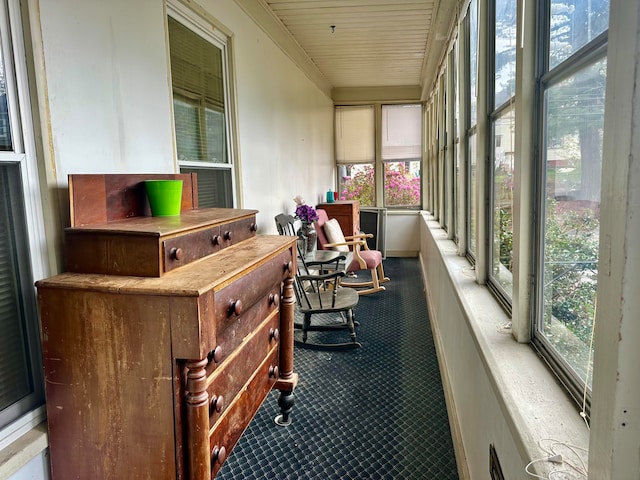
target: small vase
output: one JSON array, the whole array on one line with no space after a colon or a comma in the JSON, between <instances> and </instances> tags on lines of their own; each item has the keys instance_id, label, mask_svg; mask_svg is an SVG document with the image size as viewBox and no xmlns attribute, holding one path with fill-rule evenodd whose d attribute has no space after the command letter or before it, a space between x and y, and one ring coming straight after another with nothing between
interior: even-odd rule
<instances>
[{"instance_id":1,"label":"small vase","mask_svg":"<svg viewBox=\"0 0 640 480\"><path fill-rule=\"evenodd\" d=\"M314 227L313 223L303 222L302 226L298 233L305 241L306 249L306 253L310 253L314 251L317 247L317 233Z\"/></svg>"}]
</instances>

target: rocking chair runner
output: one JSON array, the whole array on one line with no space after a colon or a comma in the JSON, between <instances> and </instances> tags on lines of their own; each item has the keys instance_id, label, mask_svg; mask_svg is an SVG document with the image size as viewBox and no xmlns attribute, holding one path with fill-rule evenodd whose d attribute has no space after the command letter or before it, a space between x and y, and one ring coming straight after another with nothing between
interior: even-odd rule
<instances>
[{"instance_id":1,"label":"rocking chair runner","mask_svg":"<svg viewBox=\"0 0 640 480\"><path fill-rule=\"evenodd\" d=\"M355 289L340 287L340 279L345 276L344 270L340 268L340 262L345 260L345 255L337 255L329 261L320 261L306 262L298 244L298 272L295 278L294 287L299 312L303 314L303 322L294 324L295 327L302 330L302 342L295 342L300 346L319 349L334 349L357 348L362 346L356 340L355 325L353 309L358 304L359 296ZM308 331L330 331L348 329L350 336L350 341L337 343L318 343L308 342ZM289 215L281 214L275 217L278 232L283 235L295 235L294 218ZM341 317L339 322L312 323L313 314L337 314Z\"/></svg>"},{"instance_id":2,"label":"rocking chair runner","mask_svg":"<svg viewBox=\"0 0 640 480\"><path fill-rule=\"evenodd\" d=\"M365 287L369 287L362 290L357 290L360 295L369 294L385 290L385 287L379 284L391 281L385 276L382 261L382 252L375 250L370 250L365 239L373 237L373 234L363 234L363 233L345 237L337 223L330 223L326 211L322 209L317 209L317 213L319 218L316 224L316 230L318 237L318 249L353 250L353 260L347 267L346 272L354 272L364 270L368 270L371 275L371 281L363 282L349 282L347 286L356 288ZM337 240L330 241L325 231L325 227L328 223L335 228Z\"/></svg>"}]
</instances>

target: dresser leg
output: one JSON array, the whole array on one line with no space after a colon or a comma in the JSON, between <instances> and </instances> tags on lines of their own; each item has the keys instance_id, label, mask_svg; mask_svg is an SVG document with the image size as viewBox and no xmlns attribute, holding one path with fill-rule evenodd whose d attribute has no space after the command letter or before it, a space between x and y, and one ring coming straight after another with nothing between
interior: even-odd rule
<instances>
[{"instance_id":1,"label":"dresser leg","mask_svg":"<svg viewBox=\"0 0 640 480\"><path fill-rule=\"evenodd\" d=\"M281 410L281 414L277 416L274 420L277 425L282 426L287 426L291 424L290 414L293 408L295 401L294 395L292 391L281 391L278 400L278 404Z\"/></svg>"}]
</instances>

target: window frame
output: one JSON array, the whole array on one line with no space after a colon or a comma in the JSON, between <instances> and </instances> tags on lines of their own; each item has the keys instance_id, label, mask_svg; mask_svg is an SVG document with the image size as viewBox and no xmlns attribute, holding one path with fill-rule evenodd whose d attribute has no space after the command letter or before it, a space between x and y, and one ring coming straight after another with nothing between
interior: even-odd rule
<instances>
[{"instance_id":1,"label":"window frame","mask_svg":"<svg viewBox=\"0 0 640 480\"><path fill-rule=\"evenodd\" d=\"M421 143L419 155L414 159L406 159L406 161L418 161L420 168L420 199L417 206L403 206L385 205L384 179L385 164L405 161L396 159L382 160L382 111L384 107L389 106L416 105L421 107L421 121L420 132L424 132L425 126L425 105L421 102L368 102L361 104L342 103L334 105L334 132L336 127L337 110L341 108L358 107L373 107L374 151L373 162L357 161L339 161L335 154L336 185L341 186L340 167L347 165L373 165L374 173L374 204L370 207L381 208L396 212L407 211L417 211L422 210L425 200L424 176L425 174L424 135L421 135ZM337 152L337 136L334 142L334 148Z\"/></svg>"},{"instance_id":2,"label":"window frame","mask_svg":"<svg viewBox=\"0 0 640 480\"><path fill-rule=\"evenodd\" d=\"M496 122L506 112L510 109L514 109L514 128L515 126L515 105L516 93L514 88L513 95L500 104L496 105L495 73L496 67L496 5L497 0L489 0L488 5L488 17L487 42L489 55L487 55L487 89L486 93L488 110L486 145L488 156L486 167L486 178L487 206L488 210L485 228L487 245L487 267L486 278L488 287L507 314L512 316L512 305L514 292L509 293L493 274L495 231L494 227L495 221L495 207L494 203L496 186L494 173L495 159L495 128ZM516 8L516 18L514 28L518 26L518 17ZM514 214L512 204L512 220Z\"/></svg>"},{"instance_id":3,"label":"window frame","mask_svg":"<svg viewBox=\"0 0 640 480\"><path fill-rule=\"evenodd\" d=\"M231 183L231 205L225 205L232 208L238 204L238 170L235 152L236 138L234 126L235 113L232 101L232 83L230 63L230 48L231 38L209 20L204 18L191 10L177 0L170 0L167 4L167 22L169 16L221 51L225 125L225 146L227 162L216 163L203 161L180 161L177 152L177 141L173 141L176 149L175 156L179 170L183 168L203 170L228 172ZM172 118L176 118L173 108L174 96L176 92L171 81L171 92ZM198 97L199 106L204 110L199 113L200 117L204 117L206 108ZM177 94L183 97L189 98L193 95L188 95L178 89ZM174 120L171 124L175 140L177 136ZM169 74L171 78L171 68L169 64ZM199 123L199 128L203 129L203 124ZM167 41L169 46L169 37L167 32Z\"/></svg>"},{"instance_id":4,"label":"window frame","mask_svg":"<svg viewBox=\"0 0 640 480\"><path fill-rule=\"evenodd\" d=\"M1 46L7 83L7 94L13 150L0 152L0 164L16 166L21 182L14 187L21 190L20 205L13 204L12 208L23 215L25 238L19 238L25 251L20 260L20 282L25 297L22 302L25 314L24 329L31 363L30 368L34 388L32 392L2 411L0 419L0 450L47 418L44 403L44 382L41 358L40 332L34 280L50 276L39 175L37 161L34 126L31 111L31 101L22 22L22 12L19 0L1 0L0 5L0 26Z\"/></svg>"},{"instance_id":5,"label":"window frame","mask_svg":"<svg viewBox=\"0 0 640 480\"><path fill-rule=\"evenodd\" d=\"M535 176L538 180L535 190L535 205L536 211L534 260L533 258L534 283L531 299L531 321L530 326L531 344L542 357L576 403L581 406L587 419L591 414L591 389L540 330L544 314L544 253L545 249L546 155L545 151L546 139L545 93L550 89L576 73L607 58L608 30L598 35L570 55L564 60L551 68L549 64L550 12L551 0L544 0L538 4L537 18L542 22L543 27L537 29L537 68L535 120L538 130L536 137L536 167Z\"/></svg>"}]
</instances>

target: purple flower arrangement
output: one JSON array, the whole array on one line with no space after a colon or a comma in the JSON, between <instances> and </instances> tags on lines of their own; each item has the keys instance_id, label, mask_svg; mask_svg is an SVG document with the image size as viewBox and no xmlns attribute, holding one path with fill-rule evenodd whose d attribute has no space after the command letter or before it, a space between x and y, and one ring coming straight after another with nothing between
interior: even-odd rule
<instances>
[{"instance_id":1,"label":"purple flower arrangement","mask_svg":"<svg viewBox=\"0 0 640 480\"><path fill-rule=\"evenodd\" d=\"M299 204L296 208L295 213L296 217L300 219L303 223L312 223L318 220L318 215L315 209L311 206L304 204Z\"/></svg>"}]
</instances>

